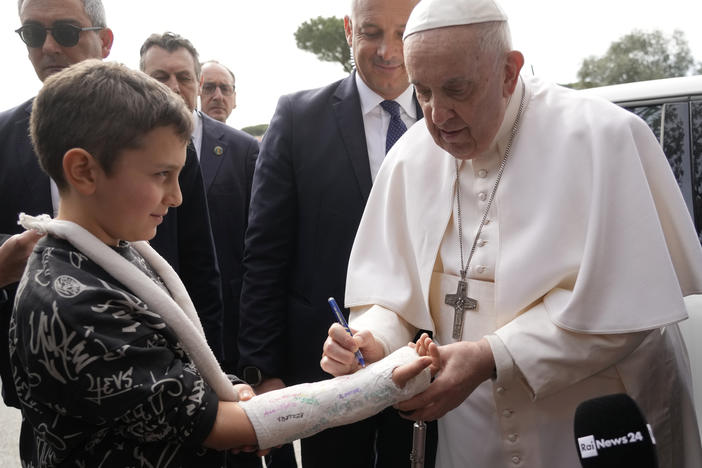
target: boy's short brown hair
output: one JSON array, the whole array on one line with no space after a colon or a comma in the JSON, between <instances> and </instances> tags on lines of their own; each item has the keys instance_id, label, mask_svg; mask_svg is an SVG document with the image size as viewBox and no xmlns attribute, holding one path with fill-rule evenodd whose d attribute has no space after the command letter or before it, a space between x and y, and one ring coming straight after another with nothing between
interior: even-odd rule
<instances>
[{"instance_id":1,"label":"boy's short brown hair","mask_svg":"<svg viewBox=\"0 0 702 468\"><path fill-rule=\"evenodd\" d=\"M97 160L108 175L122 151L137 148L141 145L143 136L157 127L171 126L185 142L190 138L193 126L192 115L181 98L164 85L141 72L132 70L121 64L96 60L85 60L48 78L33 103L30 125L30 131L32 142L42 168L54 180L61 191L68 187L63 173L62 160L66 152L73 148L81 148L91 153Z\"/></svg>"}]
</instances>

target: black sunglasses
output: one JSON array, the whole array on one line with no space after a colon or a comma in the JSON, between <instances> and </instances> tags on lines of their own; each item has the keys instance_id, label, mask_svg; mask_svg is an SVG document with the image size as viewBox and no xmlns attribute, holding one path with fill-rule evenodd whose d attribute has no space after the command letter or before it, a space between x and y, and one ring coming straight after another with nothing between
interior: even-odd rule
<instances>
[{"instance_id":1,"label":"black sunglasses","mask_svg":"<svg viewBox=\"0 0 702 468\"><path fill-rule=\"evenodd\" d=\"M72 47L78 44L80 33L84 31L95 31L105 29L102 27L87 27L83 28L70 24L57 24L50 28L46 28L38 24L28 24L21 27L15 31L26 45L32 48L37 48L43 46L47 35L47 31L50 31L52 36L57 43L64 47Z\"/></svg>"}]
</instances>

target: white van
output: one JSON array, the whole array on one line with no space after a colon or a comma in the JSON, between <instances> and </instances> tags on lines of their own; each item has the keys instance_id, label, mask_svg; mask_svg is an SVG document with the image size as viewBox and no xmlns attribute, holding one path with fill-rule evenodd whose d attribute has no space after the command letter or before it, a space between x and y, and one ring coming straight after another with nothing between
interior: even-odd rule
<instances>
[{"instance_id":1,"label":"white van","mask_svg":"<svg viewBox=\"0 0 702 468\"><path fill-rule=\"evenodd\" d=\"M699 236L702 242L702 75L647 81L608 86L588 89L580 92L599 95L625 108L638 115L647 122L660 142L670 163L696 227Z\"/></svg>"},{"instance_id":2,"label":"white van","mask_svg":"<svg viewBox=\"0 0 702 468\"><path fill-rule=\"evenodd\" d=\"M672 168L695 225L699 237L702 243L702 75L695 76L647 81L594 88L581 91L601 96L640 116L651 128L661 144ZM690 318L680 324L687 346L692 370L697 418L702 434L702 294L685 298Z\"/></svg>"}]
</instances>

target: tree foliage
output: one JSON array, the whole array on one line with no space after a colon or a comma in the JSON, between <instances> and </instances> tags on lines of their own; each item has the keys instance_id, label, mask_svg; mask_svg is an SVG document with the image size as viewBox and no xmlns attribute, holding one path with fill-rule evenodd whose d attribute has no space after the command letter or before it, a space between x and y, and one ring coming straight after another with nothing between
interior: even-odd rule
<instances>
[{"instance_id":1,"label":"tree foliage","mask_svg":"<svg viewBox=\"0 0 702 468\"><path fill-rule=\"evenodd\" d=\"M672 37L667 37L659 30L648 32L635 30L611 44L605 55L601 57L591 56L584 59L578 74L579 82L575 83L576 87L583 88L688 75L693 69L695 63L686 38L684 32L677 30L673 32Z\"/></svg>"},{"instance_id":2,"label":"tree foliage","mask_svg":"<svg viewBox=\"0 0 702 468\"><path fill-rule=\"evenodd\" d=\"M257 124L259 125L248 126L241 129L243 131L255 137L262 137L265 133L268 127L268 124Z\"/></svg>"},{"instance_id":3,"label":"tree foliage","mask_svg":"<svg viewBox=\"0 0 702 468\"><path fill-rule=\"evenodd\" d=\"M342 65L346 72L350 72L353 68L350 51L344 32L344 20L336 17L321 17L321 16L302 23L294 34L298 48L315 54L319 60L331 62L336 62Z\"/></svg>"}]
</instances>

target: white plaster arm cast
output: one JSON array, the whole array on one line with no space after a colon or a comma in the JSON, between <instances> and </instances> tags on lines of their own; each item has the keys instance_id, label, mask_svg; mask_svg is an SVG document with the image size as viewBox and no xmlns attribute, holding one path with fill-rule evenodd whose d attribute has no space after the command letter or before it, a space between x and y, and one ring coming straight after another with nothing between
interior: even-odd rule
<instances>
[{"instance_id":1,"label":"white plaster arm cast","mask_svg":"<svg viewBox=\"0 0 702 468\"><path fill-rule=\"evenodd\" d=\"M429 367L413 378L401 390L392 380L392 373L396 367L413 362L420 358L414 350L406 345L386 357L354 373L319 382L301 384L258 395L251 399L239 403L246 413L255 430L260 449L265 449L312 435L329 428L347 424L367 418L396 403L408 399L426 389L431 381Z\"/></svg>"}]
</instances>

